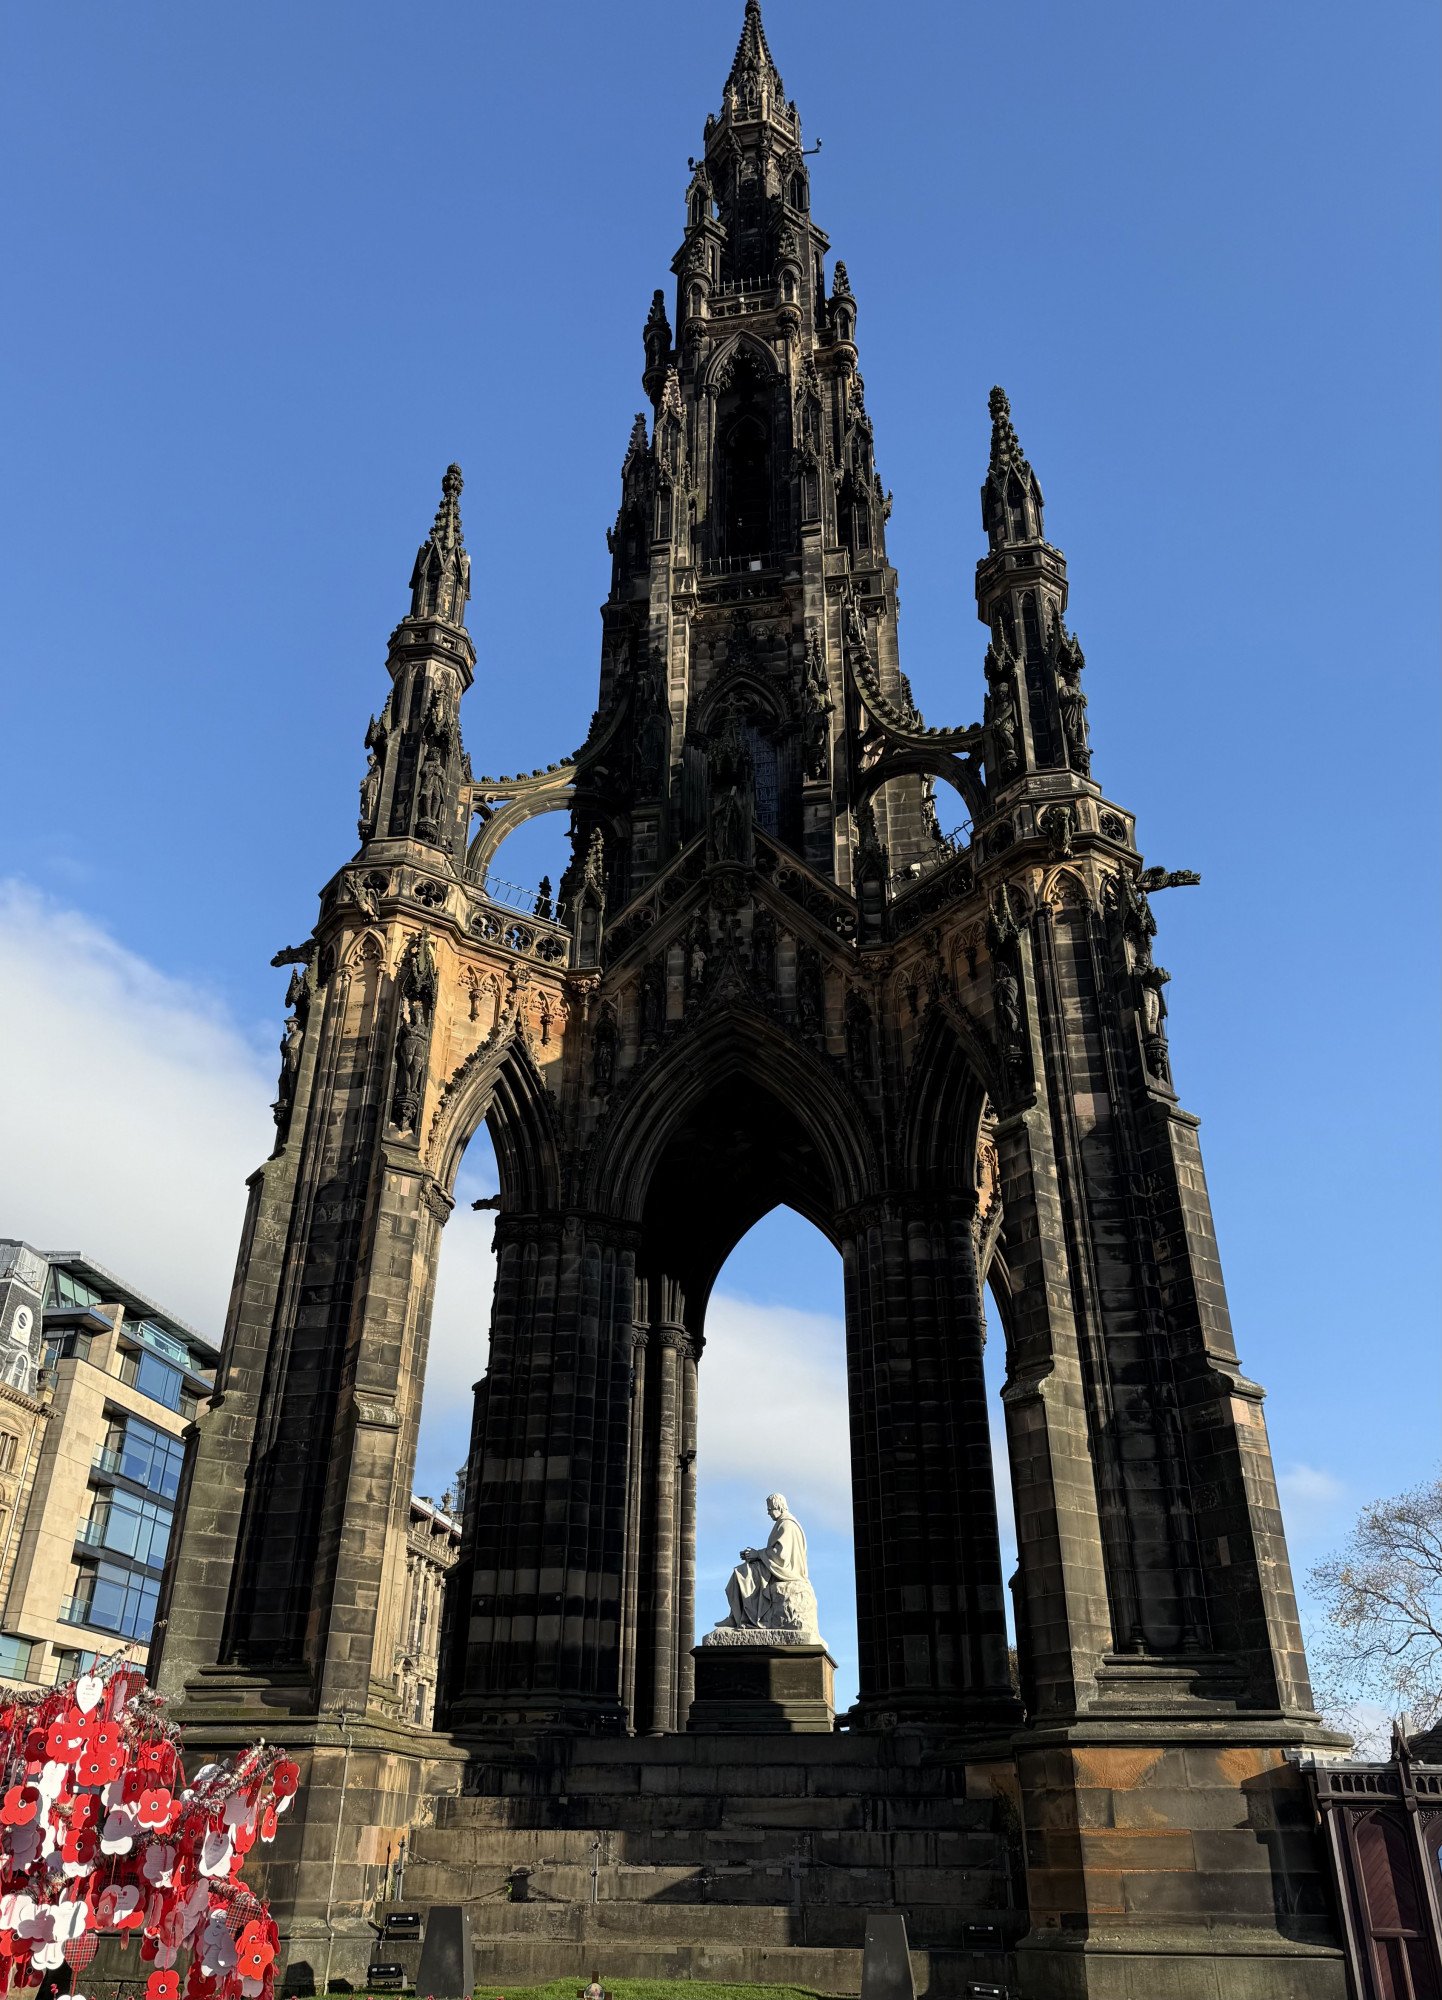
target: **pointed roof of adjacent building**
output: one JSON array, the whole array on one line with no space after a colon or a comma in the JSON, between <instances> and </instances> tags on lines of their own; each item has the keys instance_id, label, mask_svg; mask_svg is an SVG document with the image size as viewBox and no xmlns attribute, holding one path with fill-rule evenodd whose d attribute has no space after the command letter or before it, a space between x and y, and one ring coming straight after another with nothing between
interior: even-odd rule
<instances>
[{"instance_id":1,"label":"pointed roof of adjacent building","mask_svg":"<svg viewBox=\"0 0 1442 2000\"><path fill-rule=\"evenodd\" d=\"M741 34L726 86L728 90L736 88L744 99L759 88L763 75L768 79L774 97L784 106L785 101L784 85L768 46L763 25L759 0L746 0L745 15Z\"/></svg>"}]
</instances>

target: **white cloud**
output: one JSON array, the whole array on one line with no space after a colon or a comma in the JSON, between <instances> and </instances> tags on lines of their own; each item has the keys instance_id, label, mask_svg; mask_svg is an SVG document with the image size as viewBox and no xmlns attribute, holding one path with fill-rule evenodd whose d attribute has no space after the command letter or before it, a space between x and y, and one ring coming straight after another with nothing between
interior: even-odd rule
<instances>
[{"instance_id":1,"label":"white cloud","mask_svg":"<svg viewBox=\"0 0 1442 2000\"><path fill-rule=\"evenodd\" d=\"M758 1515L766 1493L781 1489L804 1523L809 1513L823 1527L850 1532L851 1492L844 1328L836 1318L716 1295L710 1302L706 1322L706 1346L699 1372L698 1425L698 1478L704 1507L708 1488L735 1483L755 1486Z\"/></svg>"},{"instance_id":2,"label":"white cloud","mask_svg":"<svg viewBox=\"0 0 1442 2000\"><path fill-rule=\"evenodd\" d=\"M221 1334L245 1206L245 1179L268 1153L274 1134L268 1107L280 1058L258 1052L212 996L159 972L80 913L57 906L21 883L0 882L0 1092L6 1138L0 1153L0 1233L21 1237L41 1249L82 1250L215 1339Z\"/></svg>"}]
</instances>

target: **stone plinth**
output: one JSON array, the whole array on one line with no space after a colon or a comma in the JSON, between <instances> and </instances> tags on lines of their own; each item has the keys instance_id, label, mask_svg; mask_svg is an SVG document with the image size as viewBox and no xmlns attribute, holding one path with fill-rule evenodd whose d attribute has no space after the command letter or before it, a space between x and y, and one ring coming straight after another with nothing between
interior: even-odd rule
<instances>
[{"instance_id":1,"label":"stone plinth","mask_svg":"<svg viewBox=\"0 0 1442 2000\"><path fill-rule=\"evenodd\" d=\"M830 1733L834 1727L834 1664L823 1642L811 1644L746 1644L704 1645L694 1648L695 1690L687 1728L691 1732L794 1733Z\"/></svg>"}]
</instances>

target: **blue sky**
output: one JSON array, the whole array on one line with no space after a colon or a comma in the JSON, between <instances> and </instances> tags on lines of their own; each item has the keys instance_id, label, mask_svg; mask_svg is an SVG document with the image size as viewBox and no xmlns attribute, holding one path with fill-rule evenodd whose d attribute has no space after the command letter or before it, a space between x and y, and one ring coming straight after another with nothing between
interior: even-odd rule
<instances>
[{"instance_id":1,"label":"blue sky","mask_svg":"<svg viewBox=\"0 0 1442 2000\"><path fill-rule=\"evenodd\" d=\"M3 1228L71 1237L214 1324L228 1284L243 1173L262 1155L283 981L267 960L310 928L317 888L349 851L366 718L384 697L383 652L447 460L462 461L480 668L462 720L478 770L530 768L570 750L590 716L620 458L640 396L641 322L679 240L686 171L735 46L741 4L179 6L98 7L11 10L3 78L5 482L0 492L7 760L1 799L13 1107L42 1122L11 1164ZM1178 1087L1198 1114L1243 1362L1262 1381L1300 1568L1338 1536L1360 1501L1423 1477L1436 1460L1436 11L1421 5L976 6L768 0L767 34L809 135L815 215L848 265L901 586L903 663L932 722L980 714L982 637L971 599L990 384L1003 382L1072 573L1071 619L1086 651L1096 774L1138 817L1147 859L1202 870L1204 886L1158 900ZM728 1266L722 1293L741 1307L835 1319L840 1267L801 1227L772 1222ZM763 1525L720 1417L704 1525L713 1565ZM448 1245L457 1312L483 1346L485 1257ZM556 857L554 822L509 847L502 872L533 881ZM119 1182L140 1177L192 1221L168 1230ZM78 1155L99 1124L113 1130L126 1175ZM825 1338L789 1320L798 1347L825 1373Z\"/></svg>"}]
</instances>

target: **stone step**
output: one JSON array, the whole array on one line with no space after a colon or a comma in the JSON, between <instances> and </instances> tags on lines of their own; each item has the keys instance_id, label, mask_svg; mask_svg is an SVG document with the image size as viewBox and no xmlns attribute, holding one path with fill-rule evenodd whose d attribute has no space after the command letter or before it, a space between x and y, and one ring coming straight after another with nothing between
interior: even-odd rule
<instances>
[{"instance_id":1,"label":"stone step","mask_svg":"<svg viewBox=\"0 0 1442 2000\"><path fill-rule=\"evenodd\" d=\"M790 1985L840 1997L860 1994L862 1953L859 1949L744 1945L636 1944L604 1939L605 1950L591 1954L574 1944L530 1938L476 1938L473 1965L478 1986L506 1989L574 1978L578 1991L594 1969L606 1980L703 1981L727 1984ZM1006 1969L1002 1959L968 1951L912 1950L913 1985L920 2000L963 2000L972 1981L1002 1984Z\"/></svg>"},{"instance_id":2,"label":"stone step","mask_svg":"<svg viewBox=\"0 0 1442 2000\"><path fill-rule=\"evenodd\" d=\"M543 1918L560 1911L594 1909L632 1913L638 1934L672 1935L663 1922L667 1911L684 1908L688 1925L707 1910L739 1909L799 1916L842 1909L853 1915L899 1900L918 1919L922 1911L937 1913L944 1939L956 1911L988 1907L1005 1899L1005 1873L994 1866L936 1869L790 1868L778 1863L709 1870L654 1868L601 1868L594 1881L598 1902L591 1906L592 1878L588 1869L577 1867L541 1868L524 1876L499 1868L436 1865L416 1856L407 1867L407 1887L423 1902L462 1901L511 1912L533 1913L515 1928L544 1927Z\"/></svg>"},{"instance_id":3,"label":"stone step","mask_svg":"<svg viewBox=\"0 0 1442 2000\"><path fill-rule=\"evenodd\" d=\"M802 1906L678 1903L515 1903L493 1898L466 1901L473 1939L532 1939L571 1944L583 1952L619 1946L691 1945L860 1950L864 1943L866 1909L846 1904ZM996 1884L989 1879L984 1883L954 1882L955 1900L944 1906L912 1904L907 1910L908 1937L917 1949L960 1948L966 1925L997 1923ZM884 1899L872 1896L873 1908Z\"/></svg>"},{"instance_id":4,"label":"stone step","mask_svg":"<svg viewBox=\"0 0 1442 2000\"><path fill-rule=\"evenodd\" d=\"M596 1763L589 1747L570 1764L543 1771L525 1767L485 1771L484 1790L488 1796L579 1795L615 1796L708 1795L718 1791L766 1797L781 1796L900 1798L946 1797L951 1789L951 1773L937 1766L812 1765L787 1759L750 1762L731 1757L703 1763L660 1760Z\"/></svg>"},{"instance_id":5,"label":"stone step","mask_svg":"<svg viewBox=\"0 0 1442 2000\"><path fill-rule=\"evenodd\" d=\"M477 1827L591 1828L625 1830L720 1829L727 1826L805 1830L908 1832L981 1830L992 1825L992 1803L946 1797L885 1799L719 1793L696 1795L602 1795L573 1792L555 1797L445 1798L437 1800L435 1826L450 1829Z\"/></svg>"},{"instance_id":6,"label":"stone step","mask_svg":"<svg viewBox=\"0 0 1442 2000\"><path fill-rule=\"evenodd\" d=\"M411 1835L411 1861L432 1861L440 1865L497 1868L507 1874L520 1867L579 1865L590 1869L595 1839L600 1836L602 1867L673 1867L679 1869L790 1861L800 1844L806 1863L853 1868L946 1868L989 1865L997 1836L974 1822L970 1827L938 1831L861 1832L829 1828L804 1830L727 1825L697 1829L477 1826L417 1827Z\"/></svg>"}]
</instances>

